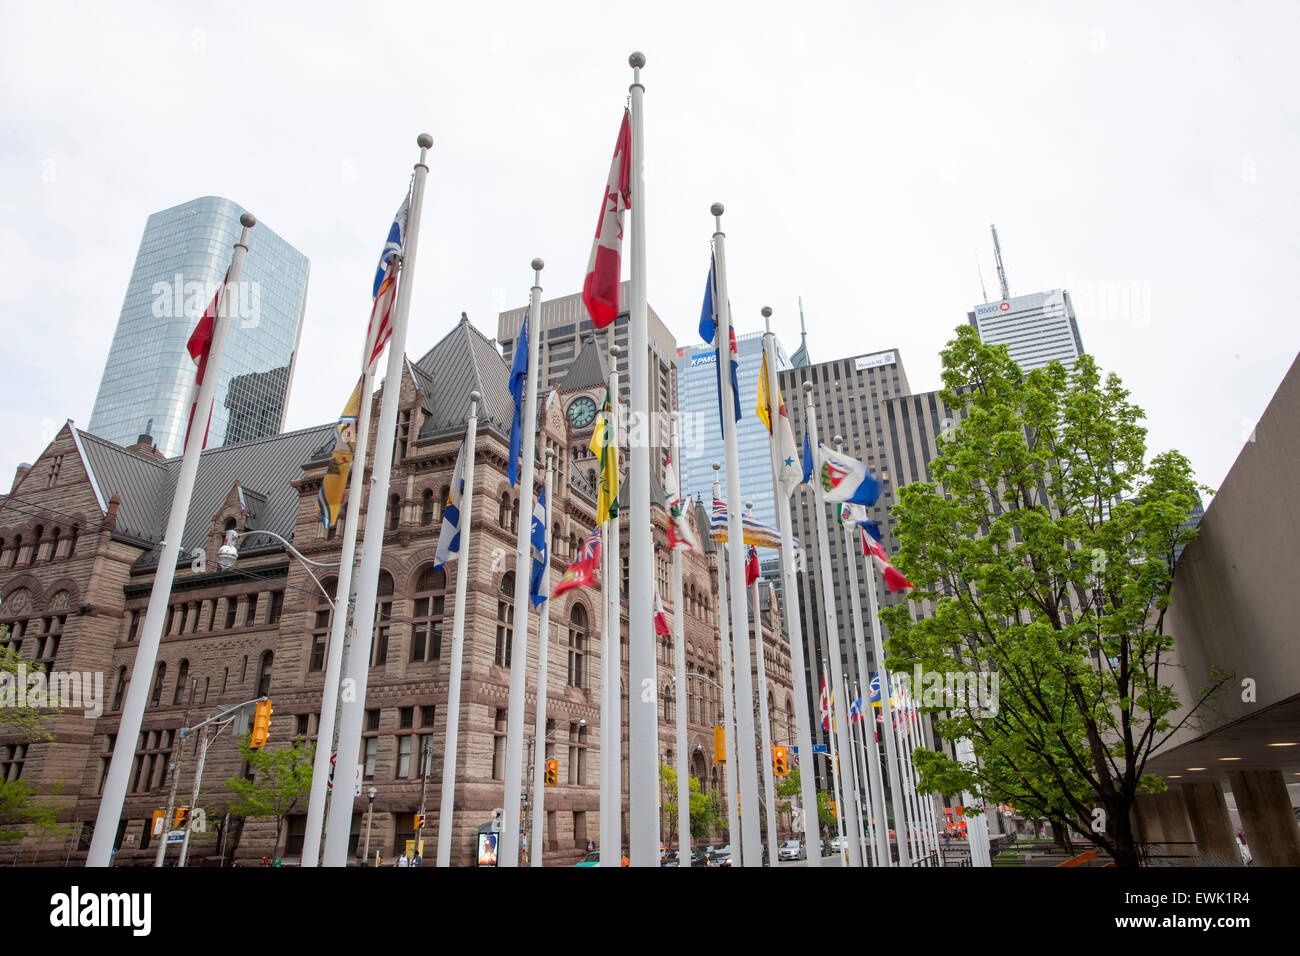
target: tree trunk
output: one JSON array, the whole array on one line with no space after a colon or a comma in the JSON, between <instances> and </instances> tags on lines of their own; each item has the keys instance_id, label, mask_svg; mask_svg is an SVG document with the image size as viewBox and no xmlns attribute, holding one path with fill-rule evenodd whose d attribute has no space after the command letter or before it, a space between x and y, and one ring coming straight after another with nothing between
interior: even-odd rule
<instances>
[{"instance_id":1,"label":"tree trunk","mask_svg":"<svg viewBox=\"0 0 1300 956\"><path fill-rule=\"evenodd\" d=\"M1109 817L1113 822L1109 836L1111 837L1109 851L1117 867L1131 869L1137 869L1140 865L1139 847L1133 833L1130 815L1126 813L1114 813Z\"/></svg>"}]
</instances>

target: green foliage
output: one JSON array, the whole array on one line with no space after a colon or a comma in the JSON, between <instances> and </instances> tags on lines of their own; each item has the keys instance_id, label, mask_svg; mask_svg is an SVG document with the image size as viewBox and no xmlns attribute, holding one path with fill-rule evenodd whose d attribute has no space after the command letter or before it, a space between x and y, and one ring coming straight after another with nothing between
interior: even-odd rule
<instances>
[{"instance_id":1,"label":"green foliage","mask_svg":"<svg viewBox=\"0 0 1300 956\"><path fill-rule=\"evenodd\" d=\"M892 513L901 547L895 564L917 586L910 599L934 602L932 611L915 620L905 604L883 610L894 670L997 672L998 712L985 715L975 701L947 701L937 728L946 739L971 738L979 763L962 765L940 753L916 752L923 789L948 794L967 792L1070 827L1127 865L1136 865L1129 814L1150 753L1177 728L1173 721L1180 704L1165 674L1173 642L1163 625L1173 585L1175 550L1196 535L1182 526L1201 492L1187 458L1173 450L1148 459L1141 413L1115 374L1103 378L1091 356L1081 356L1070 374L1058 362L1023 376L1004 348L985 345L971 327L962 327L943 354L943 401L963 414L959 427L943 436L940 454L930 465L932 481L903 486ZM1094 807L1105 810L1105 833L1093 831ZM1178 724L1214 691L1210 687Z\"/></svg>"},{"instance_id":2,"label":"green foliage","mask_svg":"<svg viewBox=\"0 0 1300 956\"><path fill-rule=\"evenodd\" d=\"M303 744L301 738L295 739L295 745L277 750L249 748L249 737L240 740L240 753L249 765L252 779L236 775L225 783L232 796L228 809L232 815L243 818L272 817L276 823L276 844L277 850L286 818L310 793L315 749L315 744Z\"/></svg>"},{"instance_id":3,"label":"green foliage","mask_svg":"<svg viewBox=\"0 0 1300 956\"><path fill-rule=\"evenodd\" d=\"M10 781L0 779L0 843L12 842L28 835L53 835L67 832L67 827L57 822L56 815L69 808L56 806L41 798L57 795L62 785L56 785L49 794L40 794L30 783L21 779ZM18 706L0 706L0 732L9 740L19 739L28 745L53 741L52 736L41 727L42 718L39 710L28 705ZM11 645L0 646L0 678L0 682L16 689L19 673L20 658ZM0 625L0 642L8 638L9 627Z\"/></svg>"},{"instance_id":4,"label":"green foliage","mask_svg":"<svg viewBox=\"0 0 1300 956\"><path fill-rule=\"evenodd\" d=\"M690 796L689 816L692 840L706 839L722 824L723 818L721 798L716 788L702 793L700 779L691 776L688 783ZM672 767L660 764L660 781L662 796L663 831L666 835L665 843L677 843L678 806L677 799L677 772Z\"/></svg>"}]
</instances>

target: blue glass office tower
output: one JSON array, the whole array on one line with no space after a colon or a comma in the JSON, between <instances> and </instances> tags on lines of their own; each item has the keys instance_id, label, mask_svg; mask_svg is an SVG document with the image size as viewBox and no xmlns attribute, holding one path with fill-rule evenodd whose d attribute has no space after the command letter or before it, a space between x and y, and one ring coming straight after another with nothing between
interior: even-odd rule
<instances>
[{"instance_id":1,"label":"blue glass office tower","mask_svg":"<svg viewBox=\"0 0 1300 956\"><path fill-rule=\"evenodd\" d=\"M242 207L227 199L208 196L155 213L147 221L89 423L89 432L118 444L130 445L148 431L163 456L172 457L182 454L196 368L185 345L226 271L241 230ZM305 306L310 261L260 221L252 230L218 380L207 447L246 441L279 432L283 422Z\"/></svg>"},{"instance_id":2,"label":"blue glass office tower","mask_svg":"<svg viewBox=\"0 0 1300 956\"><path fill-rule=\"evenodd\" d=\"M711 507L714 474L712 462L723 462L723 444L718 406L718 387L715 354L712 346L700 345L678 350L678 407L682 415L682 454L683 494L700 497ZM759 520L774 526L776 522L772 483L769 434L755 412L758 380L763 354L762 332L737 336L739 366L738 377L742 418L737 432L742 500L754 502L754 514ZM778 371L790 368L791 364L780 342L775 340ZM725 498L727 491L725 463L719 474ZM786 396L787 408L791 406L790 396ZM771 556L760 551L761 558Z\"/></svg>"}]
</instances>

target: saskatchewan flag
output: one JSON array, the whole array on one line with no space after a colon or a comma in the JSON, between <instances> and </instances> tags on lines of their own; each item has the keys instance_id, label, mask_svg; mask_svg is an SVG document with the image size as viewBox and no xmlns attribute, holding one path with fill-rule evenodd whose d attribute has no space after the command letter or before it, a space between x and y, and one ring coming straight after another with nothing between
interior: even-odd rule
<instances>
[{"instance_id":1,"label":"saskatchewan flag","mask_svg":"<svg viewBox=\"0 0 1300 956\"><path fill-rule=\"evenodd\" d=\"M592 453L600 459L601 464L599 484L597 521L602 523L609 518L618 516L618 498L619 486L618 473L617 430L614 426L610 395L607 389L603 406L596 420L594 432L589 447Z\"/></svg>"}]
</instances>

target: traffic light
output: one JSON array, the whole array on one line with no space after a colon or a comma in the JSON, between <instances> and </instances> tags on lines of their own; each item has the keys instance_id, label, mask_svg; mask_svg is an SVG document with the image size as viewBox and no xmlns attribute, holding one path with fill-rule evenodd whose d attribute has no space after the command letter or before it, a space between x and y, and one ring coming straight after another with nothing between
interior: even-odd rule
<instances>
[{"instance_id":1,"label":"traffic light","mask_svg":"<svg viewBox=\"0 0 1300 956\"><path fill-rule=\"evenodd\" d=\"M827 806L830 813L834 819L837 815L836 809L836 805L834 801L828 802Z\"/></svg>"},{"instance_id":2,"label":"traffic light","mask_svg":"<svg viewBox=\"0 0 1300 956\"><path fill-rule=\"evenodd\" d=\"M545 786L550 787L558 786L558 761L555 759L547 759L545 766L545 774L544 778Z\"/></svg>"},{"instance_id":3,"label":"traffic light","mask_svg":"<svg viewBox=\"0 0 1300 956\"><path fill-rule=\"evenodd\" d=\"M255 708L249 746L254 749L264 747L268 741L270 729L272 710L272 702L268 699L258 701Z\"/></svg>"},{"instance_id":4,"label":"traffic light","mask_svg":"<svg viewBox=\"0 0 1300 956\"><path fill-rule=\"evenodd\" d=\"M779 777L786 777L788 773L787 752L785 747L781 746L773 747L774 771L775 775Z\"/></svg>"},{"instance_id":5,"label":"traffic light","mask_svg":"<svg viewBox=\"0 0 1300 956\"><path fill-rule=\"evenodd\" d=\"M175 807L174 817L173 830L181 830L185 828L189 807Z\"/></svg>"},{"instance_id":6,"label":"traffic light","mask_svg":"<svg viewBox=\"0 0 1300 956\"><path fill-rule=\"evenodd\" d=\"M414 816L413 829L417 831L421 830L423 828L425 821L425 814L417 813Z\"/></svg>"},{"instance_id":7,"label":"traffic light","mask_svg":"<svg viewBox=\"0 0 1300 956\"><path fill-rule=\"evenodd\" d=\"M713 729L714 740L713 753L715 764L725 764L726 761L725 756L726 752L725 747L725 727L716 724Z\"/></svg>"}]
</instances>

